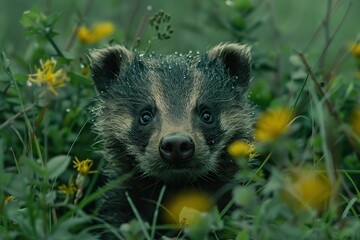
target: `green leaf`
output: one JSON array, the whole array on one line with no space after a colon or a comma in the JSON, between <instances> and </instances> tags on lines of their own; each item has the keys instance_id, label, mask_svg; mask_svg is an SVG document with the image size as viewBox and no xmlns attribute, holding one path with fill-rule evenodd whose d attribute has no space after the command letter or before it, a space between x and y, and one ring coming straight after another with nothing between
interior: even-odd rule
<instances>
[{"instance_id":1,"label":"green leaf","mask_svg":"<svg viewBox=\"0 0 360 240\"><path fill-rule=\"evenodd\" d=\"M43 14L37 9L33 9L24 12L22 18L20 19L20 23L25 27L30 28L39 27L40 24L46 20L46 16Z\"/></svg>"},{"instance_id":2,"label":"green leaf","mask_svg":"<svg viewBox=\"0 0 360 240\"><path fill-rule=\"evenodd\" d=\"M10 66L10 61L7 57L5 51L3 51L2 50L1 55L2 64L4 68L5 69L7 70Z\"/></svg>"},{"instance_id":3,"label":"green leaf","mask_svg":"<svg viewBox=\"0 0 360 240\"><path fill-rule=\"evenodd\" d=\"M206 235L211 231L211 227L213 220L210 215L206 213L202 213L202 214L192 222L191 223L185 231L188 236L193 240L202 239L206 239Z\"/></svg>"},{"instance_id":4,"label":"green leaf","mask_svg":"<svg viewBox=\"0 0 360 240\"><path fill-rule=\"evenodd\" d=\"M234 4L234 8L241 12L249 12L253 10L254 8L254 7L253 3L249 0L235 0Z\"/></svg>"},{"instance_id":5,"label":"green leaf","mask_svg":"<svg viewBox=\"0 0 360 240\"><path fill-rule=\"evenodd\" d=\"M251 187L247 187L239 186L235 188L233 192L233 198L236 204L245 208L250 206L253 205L255 200L254 197L256 195L255 190Z\"/></svg>"},{"instance_id":6,"label":"green leaf","mask_svg":"<svg viewBox=\"0 0 360 240\"><path fill-rule=\"evenodd\" d=\"M79 86L79 84L90 85L91 85L92 81L88 78L78 74L71 72L70 71L67 75L70 77L71 81L74 86Z\"/></svg>"},{"instance_id":7,"label":"green leaf","mask_svg":"<svg viewBox=\"0 0 360 240\"><path fill-rule=\"evenodd\" d=\"M240 231L240 233L239 231L236 237L236 240L249 240L250 238L248 233L244 231Z\"/></svg>"},{"instance_id":8,"label":"green leaf","mask_svg":"<svg viewBox=\"0 0 360 240\"><path fill-rule=\"evenodd\" d=\"M47 164L46 165L46 170L49 178L52 179L53 179L60 176L66 169L68 165L70 162L70 157L65 155L59 155L49 160Z\"/></svg>"}]
</instances>

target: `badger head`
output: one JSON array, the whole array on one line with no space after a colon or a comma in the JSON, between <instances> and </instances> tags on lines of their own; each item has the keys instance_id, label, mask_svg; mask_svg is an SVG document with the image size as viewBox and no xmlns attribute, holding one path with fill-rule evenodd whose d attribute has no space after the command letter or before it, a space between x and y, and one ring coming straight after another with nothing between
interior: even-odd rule
<instances>
[{"instance_id":1,"label":"badger head","mask_svg":"<svg viewBox=\"0 0 360 240\"><path fill-rule=\"evenodd\" d=\"M156 56L146 56L121 46L115 46L90 52L92 76L99 95L99 102L96 112L95 127L104 140L108 162L108 172L117 175L127 172L142 176L151 177L168 183L186 181L194 181L198 179L229 179L237 170L236 164L228 157L226 149L229 143L235 139L249 139L251 134L251 121L249 105L246 98L246 94L250 77L250 49L247 45L229 44L222 44L211 49L206 53L202 55L197 54Z\"/></svg>"}]
</instances>

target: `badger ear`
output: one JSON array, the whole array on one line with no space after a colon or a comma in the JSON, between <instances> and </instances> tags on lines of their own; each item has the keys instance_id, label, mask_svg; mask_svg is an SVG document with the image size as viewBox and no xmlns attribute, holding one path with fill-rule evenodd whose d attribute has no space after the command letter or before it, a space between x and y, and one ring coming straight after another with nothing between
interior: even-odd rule
<instances>
[{"instance_id":1,"label":"badger ear","mask_svg":"<svg viewBox=\"0 0 360 240\"><path fill-rule=\"evenodd\" d=\"M241 91L245 91L247 90L250 78L251 66L251 54L250 56L251 47L248 45L243 45L232 43L228 43L226 44L222 44L215 47L211 49L208 53L208 58L215 61L218 60L224 67L228 72L231 76L235 77L235 85L237 90Z\"/></svg>"},{"instance_id":2,"label":"badger ear","mask_svg":"<svg viewBox=\"0 0 360 240\"><path fill-rule=\"evenodd\" d=\"M115 45L107 48L94 50L90 50L90 64L92 77L94 81L96 87L99 92L106 91L119 74L127 68L133 59L133 53L124 47L119 45Z\"/></svg>"}]
</instances>

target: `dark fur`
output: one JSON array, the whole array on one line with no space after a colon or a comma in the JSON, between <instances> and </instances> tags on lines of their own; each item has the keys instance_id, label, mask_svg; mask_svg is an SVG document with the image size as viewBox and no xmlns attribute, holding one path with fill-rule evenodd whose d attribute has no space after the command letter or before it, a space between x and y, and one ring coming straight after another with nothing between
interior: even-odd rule
<instances>
[{"instance_id":1,"label":"dark fur","mask_svg":"<svg viewBox=\"0 0 360 240\"><path fill-rule=\"evenodd\" d=\"M131 174L127 181L105 195L100 214L103 219L116 226L135 218L124 195L126 190L144 219L151 223L155 205L147 200L156 201L163 184L167 187L164 201L183 189L189 188L206 192L210 195L214 195L225 185L231 183L234 175L239 169L226 152L228 144L235 139L250 139L251 127L250 109L246 94L250 77L250 58L249 47L236 44L224 44L215 47L205 54L199 55L144 56L120 46L115 46L91 52L91 63L92 75L99 94L99 99L96 115L96 129L104 141L104 150L107 163L104 173L110 181L126 174ZM159 156L159 143L163 137L170 134L184 134L194 140L195 152L190 161L180 167L165 161ZM139 120L145 110L152 113L153 118L151 122L145 125ZM204 111L211 112L213 120L210 124L202 121L201 115ZM228 201L228 196L215 199L216 203L222 206Z\"/></svg>"}]
</instances>

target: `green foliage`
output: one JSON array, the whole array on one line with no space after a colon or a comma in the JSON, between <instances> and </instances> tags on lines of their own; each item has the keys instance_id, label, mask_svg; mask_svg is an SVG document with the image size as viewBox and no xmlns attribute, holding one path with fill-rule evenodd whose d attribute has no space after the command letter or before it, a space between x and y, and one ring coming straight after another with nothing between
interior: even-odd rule
<instances>
[{"instance_id":1,"label":"green foliage","mask_svg":"<svg viewBox=\"0 0 360 240\"><path fill-rule=\"evenodd\" d=\"M143 13L135 34L123 33L119 30L111 35L97 36L98 42L82 42L77 39L79 27L90 26L85 12L75 9L77 19L66 22L73 32L68 34L56 30L65 14L48 14L38 8L25 11L20 21L25 30L24 35L30 40L26 51L7 56L8 48L1 49L0 104L0 239L98 239L97 230L111 232L120 239L155 239L159 230L166 229L164 239L360 239L360 195L359 191L360 147L359 119L353 117L360 106L360 82L356 74L359 70L360 57L346 47L334 45L334 37L338 37L343 21L336 18L335 12L344 9L342 18L346 18L351 5L348 1L328 1L329 7L321 23L311 38L299 40L307 43L301 52L289 42L281 46L281 35L287 32L277 24L275 7L268 1L235 0L217 1L207 1L208 24L200 30L213 29L220 35L226 33L230 40L253 44L253 76L249 98L253 101L256 117L255 129L261 120L260 116L269 109L286 108L294 115L285 131L272 142L254 141L256 157L234 157L242 170L236 176L238 184L232 191L232 199L223 210L215 208L208 212L201 212L192 222L175 226L160 226L157 222L165 187L159 195L152 224L144 222L129 196L128 200L137 219L116 227L97 218L97 207L85 212L87 206L122 182L127 176L122 176L105 187L98 190L93 189L98 173L92 174L95 169L101 168L103 160L96 150L97 139L91 130L91 116L94 94L89 72L89 64L86 56L88 47L101 47L107 42L123 42L147 53L164 41L170 45L178 32L194 31L195 27L182 28L172 23L174 18L161 9L151 16ZM49 79L44 78L40 84L29 80L29 74L42 72L47 60L56 64L49 76L53 77L58 70L69 79L55 88L56 94L48 90ZM256 36L257 30L267 33L269 21L275 38L267 42L274 47L269 52L264 51ZM88 160L88 165L81 165L74 161L75 157ZM278 126L276 120L268 121L271 130ZM256 15L258 10L265 6L267 14ZM73 163L77 169L87 170L87 174L81 174L74 169ZM320 44L315 44L319 38L326 39ZM302 188L306 189L297 195L293 193ZM331 55L331 50L336 50L337 56ZM94 220L104 223L94 225ZM91 7L89 0L85 8ZM336 28L330 27L330 23L335 24Z\"/></svg>"}]
</instances>

